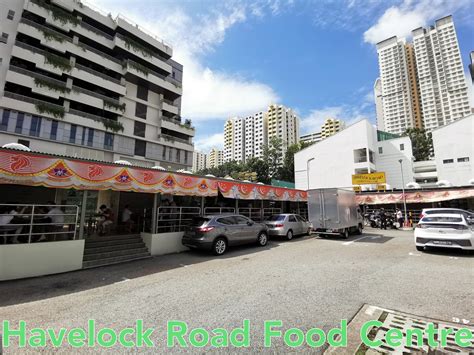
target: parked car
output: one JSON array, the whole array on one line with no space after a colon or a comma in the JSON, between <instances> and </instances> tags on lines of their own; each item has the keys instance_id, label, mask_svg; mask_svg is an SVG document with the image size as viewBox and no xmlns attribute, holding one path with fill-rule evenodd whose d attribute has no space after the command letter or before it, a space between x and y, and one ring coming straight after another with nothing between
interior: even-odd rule
<instances>
[{"instance_id":1,"label":"parked car","mask_svg":"<svg viewBox=\"0 0 474 355\"><path fill-rule=\"evenodd\" d=\"M462 209L452 208L427 208L423 209L420 215L420 219L427 215L436 214L463 214L468 219L474 219L474 213Z\"/></svg>"},{"instance_id":2,"label":"parked car","mask_svg":"<svg viewBox=\"0 0 474 355\"><path fill-rule=\"evenodd\" d=\"M474 221L468 221L464 214L443 213L441 214L427 214L420 220L415 229L414 236L417 251L422 251L427 247L436 247L459 248L466 250L474 250Z\"/></svg>"},{"instance_id":3,"label":"parked car","mask_svg":"<svg viewBox=\"0 0 474 355\"><path fill-rule=\"evenodd\" d=\"M265 246L268 241L268 236L267 227L263 224L257 223L246 217L241 215L224 215L210 215L194 218L190 226L185 232L182 239L182 244L188 247L198 249L203 249L211 251L216 255L221 255L225 253L230 246L255 243L261 246Z\"/></svg>"},{"instance_id":4,"label":"parked car","mask_svg":"<svg viewBox=\"0 0 474 355\"><path fill-rule=\"evenodd\" d=\"M295 214L274 214L264 222L268 229L268 234L271 236L275 236L286 237L286 239L291 240L294 236L299 235L310 234L312 227L310 222L309 222L299 215Z\"/></svg>"}]
</instances>

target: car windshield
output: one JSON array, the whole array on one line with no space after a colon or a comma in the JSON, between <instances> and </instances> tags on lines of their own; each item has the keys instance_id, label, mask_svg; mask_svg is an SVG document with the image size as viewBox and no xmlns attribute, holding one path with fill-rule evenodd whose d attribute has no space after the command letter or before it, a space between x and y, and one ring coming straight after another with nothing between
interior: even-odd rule
<instances>
[{"instance_id":1,"label":"car windshield","mask_svg":"<svg viewBox=\"0 0 474 355\"><path fill-rule=\"evenodd\" d=\"M286 218L285 217L284 215L272 215L269 219L268 217L268 221L272 221L274 222L278 221L282 221Z\"/></svg>"},{"instance_id":2,"label":"car windshield","mask_svg":"<svg viewBox=\"0 0 474 355\"><path fill-rule=\"evenodd\" d=\"M462 218L461 217L447 216L434 216L430 217L425 217L420 221L424 223L429 222L455 222L459 223L462 222Z\"/></svg>"},{"instance_id":3,"label":"car windshield","mask_svg":"<svg viewBox=\"0 0 474 355\"><path fill-rule=\"evenodd\" d=\"M198 227L203 225L210 220L209 218L201 217L195 217L192 219L191 226L193 226Z\"/></svg>"}]
</instances>

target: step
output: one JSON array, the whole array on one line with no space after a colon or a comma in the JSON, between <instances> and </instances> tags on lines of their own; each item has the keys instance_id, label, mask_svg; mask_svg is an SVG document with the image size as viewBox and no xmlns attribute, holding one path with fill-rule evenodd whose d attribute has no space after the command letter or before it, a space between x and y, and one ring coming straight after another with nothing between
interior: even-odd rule
<instances>
[{"instance_id":1,"label":"step","mask_svg":"<svg viewBox=\"0 0 474 355\"><path fill-rule=\"evenodd\" d=\"M104 236L98 236L86 238L86 242L107 241L111 241L124 239L135 238L141 238L141 236L136 234L128 234L124 235Z\"/></svg>"},{"instance_id":2,"label":"step","mask_svg":"<svg viewBox=\"0 0 474 355\"><path fill-rule=\"evenodd\" d=\"M150 254L147 252L145 253L137 254L110 258L98 260L91 261L87 261L83 262L83 269L103 266L121 263L148 258L151 258Z\"/></svg>"},{"instance_id":3,"label":"step","mask_svg":"<svg viewBox=\"0 0 474 355\"><path fill-rule=\"evenodd\" d=\"M108 252L122 250L133 249L141 247L145 247L145 242L136 240L138 241L132 243L104 246L90 246L86 245L84 252L85 255L94 254L104 252Z\"/></svg>"},{"instance_id":4,"label":"step","mask_svg":"<svg viewBox=\"0 0 474 355\"><path fill-rule=\"evenodd\" d=\"M133 238L123 239L112 241L114 240L105 241L101 241L85 242L85 248L105 247L110 246L120 245L137 243L139 242L143 242L143 240L139 237L137 238Z\"/></svg>"},{"instance_id":5,"label":"step","mask_svg":"<svg viewBox=\"0 0 474 355\"><path fill-rule=\"evenodd\" d=\"M148 253L148 249L146 247L142 247L140 248L128 249L124 250L112 251L97 253L92 254L84 255L83 261L85 262L87 261L100 260L121 256L131 256L136 254L147 253Z\"/></svg>"}]
</instances>

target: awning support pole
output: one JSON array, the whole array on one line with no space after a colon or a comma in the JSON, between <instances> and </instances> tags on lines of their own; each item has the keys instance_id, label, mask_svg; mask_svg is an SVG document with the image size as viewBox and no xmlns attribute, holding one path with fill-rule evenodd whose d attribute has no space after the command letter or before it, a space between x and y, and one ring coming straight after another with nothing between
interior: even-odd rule
<instances>
[{"instance_id":1,"label":"awning support pole","mask_svg":"<svg viewBox=\"0 0 474 355\"><path fill-rule=\"evenodd\" d=\"M204 214L205 204L205 198L203 195L201 198L201 216L205 215Z\"/></svg>"},{"instance_id":2,"label":"awning support pole","mask_svg":"<svg viewBox=\"0 0 474 355\"><path fill-rule=\"evenodd\" d=\"M85 239L84 238L84 233L85 223L87 204L87 200L88 190L83 190L82 202L81 207L81 211L79 229L79 240Z\"/></svg>"},{"instance_id":3,"label":"awning support pole","mask_svg":"<svg viewBox=\"0 0 474 355\"><path fill-rule=\"evenodd\" d=\"M152 234L156 233L157 212L158 204L158 195L156 192L153 196L153 204L152 217L152 221L151 232Z\"/></svg>"}]
</instances>

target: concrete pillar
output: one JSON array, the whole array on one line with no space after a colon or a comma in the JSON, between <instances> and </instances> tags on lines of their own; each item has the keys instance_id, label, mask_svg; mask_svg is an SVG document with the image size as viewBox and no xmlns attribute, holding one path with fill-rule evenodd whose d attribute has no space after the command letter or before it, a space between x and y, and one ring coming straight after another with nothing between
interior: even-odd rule
<instances>
[{"instance_id":1,"label":"concrete pillar","mask_svg":"<svg viewBox=\"0 0 474 355\"><path fill-rule=\"evenodd\" d=\"M154 234L156 230L157 215L158 201L158 195L156 192L153 197L153 205L152 216L152 220L151 233Z\"/></svg>"},{"instance_id":2,"label":"concrete pillar","mask_svg":"<svg viewBox=\"0 0 474 355\"><path fill-rule=\"evenodd\" d=\"M84 238L84 231L86 214L87 200L88 191L86 190L84 190L82 200L80 215L79 234L79 240L85 239Z\"/></svg>"}]
</instances>

